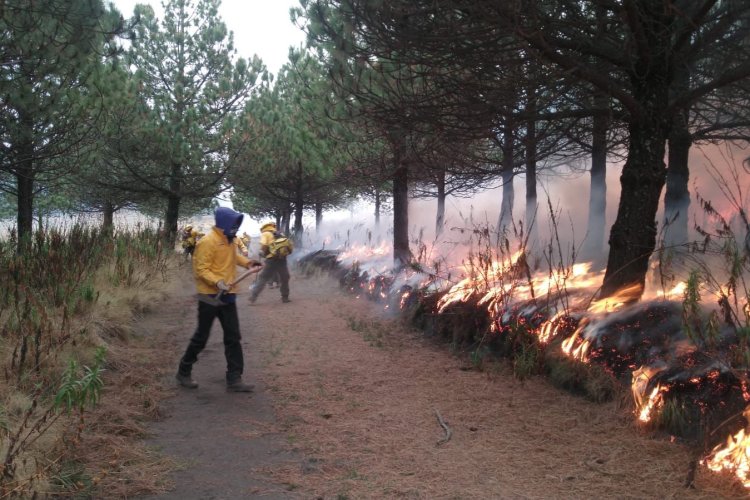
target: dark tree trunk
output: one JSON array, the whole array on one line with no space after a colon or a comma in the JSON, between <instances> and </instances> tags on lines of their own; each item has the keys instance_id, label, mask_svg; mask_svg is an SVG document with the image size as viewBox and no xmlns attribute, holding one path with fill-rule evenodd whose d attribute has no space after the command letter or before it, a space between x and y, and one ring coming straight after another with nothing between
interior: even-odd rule
<instances>
[{"instance_id":1,"label":"dark tree trunk","mask_svg":"<svg viewBox=\"0 0 750 500\"><path fill-rule=\"evenodd\" d=\"M446 188L445 170L441 170L436 183L437 187L437 203L436 226L436 236L439 236L443 231L445 223L445 214Z\"/></svg>"},{"instance_id":2,"label":"dark tree trunk","mask_svg":"<svg viewBox=\"0 0 750 500\"><path fill-rule=\"evenodd\" d=\"M165 240L168 244L169 248L173 248L176 238L178 226L179 210L181 202L181 198L174 194L170 194L167 199L167 206L165 216L165 225L164 229L165 233Z\"/></svg>"},{"instance_id":3,"label":"dark tree trunk","mask_svg":"<svg viewBox=\"0 0 750 500\"><path fill-rule=\"evenodd\" d=\"M319 202L315 202L315 215L316 231L318 231L319 230L323 220L323 204Z\"/></svg>"},{"instance_id":4,"label":"dark tree trunk","mask_svg":"<svg viewBox=\"0 0 750 500\"><path fill-rule=\"evenodd\" d=\"M177 237L179 212L181 202L181 198L180 194L182 185L181 181L182 169L179 164L173 162L169 182L170 193L167 197L167 206L165 216L164 238L169 248L173 248Z\"/></svg>"},{"instance_id":5,"label":"dark tree trunk","mask_svg":"<svg viewBox=\"0 0 750 500\"><path fill-rule=\"evenodd\" d=\"M649 89L643 81L641 85L641 102L644 109L639 119L633 119L629 125L629 140L628 156L621 175L621 196L616 220L611 228L609 240L610 249L607 266L601 292L602 297L611 296L624 287L638 284L643 291L650 257L656 246L656 215L659 201L666 177L664 158L666 139L669 132L669 121L665 119L667 98L664 86L657 83Z\"/></svg>"},{"instance_id":6,"label":"dark tree trunk","mask_svg":"<svg viewBox=\"0 0 750 500\"><path fill-rule=\"evenodd\" d=\"M609 124L609 117L598 113L593 116L592 133L592 147L590 181L590 193L587 232L584 248L584 257L590 260L596 259L602 256L604 252L604 239L606 224L606 199L607 195L606 176L607 142L607 135ZM601 111L608 109L608 97L600 95L594 97L594 108Z\"/></svg>"},{"instance_id":7,"label":"dark tree trunk","mask_svg":"<svg viewBox=\"0 0 750 500\"><path fill-rule=\"evenodd\" d=\"M528 236L528 243L534 246L537 241L537 233L535 221L537 214L537 177L536 175L537 151L536 123L533 119L527 120L525 146L525 169L526 191L525 225L526 232ZM529 91L530 97L527 106L527 112L533 117L536 113L536 100L535 91Z\"/></svg>"},{"instance_id":8,"label":"dark tree trunk","mask_svg":"<svg viewBox=\"0 0 750 500\"><path fill-rule=\"evenodd\" d=\"M411 259L408 236L408 168L401 158L397 157L399 162L397 165L393 175L393 225L394 237L393 241L394 255L394 263L398 267L408 264Z\"/></svg>"},{"instance_id":9,"label":"dark tree trunk","mask_svg":"<svg viewBox=\"0 0 750 500\"><path fill-rule=\"evenodd\" d=\"M113 222L115 210L114 204L108 201L104 203L103 210L102 229L106 232L111 232L113 228Z\"/></svg>"},{"instance_id":10,"label":"dark tree trunk","mask_svg":"<svg viewBox=\"0 0 750 500\"><path fill-rule=\"evenodd\" d=\"M281 227L282 232L285 234L290 234L290 229L292 209L291 205L287 204L282 213L281 221L281 225L276 227Z\"/></svg>"},{"instance_id":11,"label":"dark tree trunk","mask_svg":"<svg viewBox=\"0 0 750 500\"><path fill-rule=\"evenodd\" d=\"M21 118L21 122L26 126L18 145L18 165L16 171L17 193L17 222L18 238L17 249L19 253L23 253L26 246L31 240L33 228L33 213L35 176L34 161L33 126L30 120Z\"/></svg>"},{"instance_id":12,"label":"dark tree trunk","mask_svg":"<svg viewBox=\"0 0 750 500\"><path fill-rule=\"evenodd\" d=\"M303 212L303 205L298 199L295 203L294 210L294 235L298 238L302 236L303 232L303 226L302 222Z\"/></svg>"},{"instance_id":13,"label":"dark tree trunk","mask_svg":"<svg viewBox=\"0 0 750 500\"><path fill-rule=\"evenodd\" d=\"M16 177L17 181L17 215L18 237L18 251L23 253L24 249L31 238L33 229L33 211L34 189L34 180L33 161L30 157L21 161L18 169L19 173Z\"/></svg>"},{"instance_id":14,"label":"dark tree trunk","mask_svg":"<svg viewBox=\"0 0 750 500\"><path fill-rule=\"evenodd\" d=\"M298 242L300 241L303 233L303 224L302 222L304 206L303 175L302 166L301 162L298 162L298 176L295 196L294 217L294 235Z\"/></svg>"},{"instance_id":15,"label":"dark tree trunk","mask_svg":"<svg viewBox=\"0 0 750 500\"><path fill-rule=\"evenodd\" d=\"M669 136L668 165L666 180L665 205L664 217L665 221L665 245L670 247L684 245L688 242L688 212L690 204L689 181L689 153L692 143L692 138L687 126L687 113L683 111L675 114L672 129Z\"/></svg>"}]
</instances>

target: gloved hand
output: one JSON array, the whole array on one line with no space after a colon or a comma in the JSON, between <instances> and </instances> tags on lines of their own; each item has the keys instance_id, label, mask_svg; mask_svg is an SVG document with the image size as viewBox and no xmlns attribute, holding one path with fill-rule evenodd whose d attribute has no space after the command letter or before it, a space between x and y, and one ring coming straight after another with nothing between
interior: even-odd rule
<instances>
[{"instance_id":1,"label":"gloved hand","mask_svg":"<svg viewBox=\"0 0 750 500\"><path fill-rule=\"evenodd\" d=\"M230 290L230 286L225 283L224 280L221 280L216 283L216 287L221 291L228 291Z\"/></svg>"}]
</instances>

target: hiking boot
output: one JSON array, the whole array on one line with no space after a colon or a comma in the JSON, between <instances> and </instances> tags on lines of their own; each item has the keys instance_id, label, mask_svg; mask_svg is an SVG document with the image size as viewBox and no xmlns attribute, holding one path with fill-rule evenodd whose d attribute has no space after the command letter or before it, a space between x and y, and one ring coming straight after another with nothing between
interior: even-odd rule
<instances>
[{"instance_id":1,"label":"hiking boot","mask_svg":"<svg viewBox=\"0 0 750 500\"><path fill-rule=\"evenodd\" d=\"M247 384L243 383L241 379L236 381L227 383L227 392L253 392L254 388L254 385Z\"/></svg>"},{"instance_id":2,"label":"hiking boot","mask_svg":"<svg viewBox=\"0 0 750 500\"><path fill-rule=\"evenodd\" d=\"M200 385L189 375L183 375L177 372L176 379L182 387L189 388L193 389L198 387Z\"/></svg>"},{"instance_id":3,"label":"hiking boot","mask_svg":"<svg viewBox=\"0 0 750 500\"><path fill-rule=\"evenodd\" d=\"M282 299L282 303L288 303L292 301L287 297L283 297Z\"/></svg>"},{"instance_id":4,"label":"hiking boot","mask_svg":"<svg viewBox=\"0 0 750 500\"><path fill-rule=\"evenodd\" d=\"M249 299L249 303L251 304L255 304L256 300L257 300L257 296L255 296L251 295Z\"/></svg>"}]
</instances>

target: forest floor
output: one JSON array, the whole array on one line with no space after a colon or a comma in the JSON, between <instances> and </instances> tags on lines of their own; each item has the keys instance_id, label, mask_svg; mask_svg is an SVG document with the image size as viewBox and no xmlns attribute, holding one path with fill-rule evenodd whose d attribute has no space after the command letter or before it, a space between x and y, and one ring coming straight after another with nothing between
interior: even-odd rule
<instances>
[{"instance_id":1,"label":"forest floor","mask_svg":"<svg viewBox=\"0 0 750 500\"><path fill-rule=\"evenodd\" d=\"M215 324L207 349L202 353L193 374L201 387L192 390L176 387L173 372L195 326L196 309L189 269L186 265L173 297L144 319L143 328L163 338L166 363L161 377L173 395L162 403L162 420L149 426L148 444L177 464L164 480L165 493L148 498L306 498L342 499L379 498L454 499L522 498L741 498L747 493L732 482L698 466L694 488L684 487L694 458L687 447L639 429L623 405L616 403L595 404L553 387L541 376L519 382L504 362L488 363L477 371L466 358L389 318L375 304L346 295L327 277L292 276L291 303L281 304L278 289L266 289L254 305L249 305L246 285L238 299L246 368L245 381L257 385L254 394L228 394L224 388L225 365L220 326ZM441 420L452 433L448 441Z\"/></svg>"}]
</instances>

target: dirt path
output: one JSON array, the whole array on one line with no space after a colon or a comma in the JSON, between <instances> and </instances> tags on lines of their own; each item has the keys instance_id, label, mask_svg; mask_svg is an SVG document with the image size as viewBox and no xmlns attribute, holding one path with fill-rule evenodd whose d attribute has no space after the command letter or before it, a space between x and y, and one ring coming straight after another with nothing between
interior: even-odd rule
<instances>
[{"instance_id":1,"label":"dirt path","mask_svg":"<svg viewBox=\"0 0 750 500\"><path fill-rule=\"evenodd\" d=\"M265 290L254 307L247 304L246 295L240 298L240 316L247 367L246 380L256 384L255 395L227 394L223 386L224 360L218 324L193 373L202 385L195 391L179 389L167 404L168 418L153 427L153 444L185 466L171 476L176 489L157 498L446 498L737 498L745 493L699 468L696 490L683 487L691 463L686 447L648 436L614 403L598 405L553 388L542 378L519 382L501 365L484 372L468 370L465 361L380 315L374 305L342 294L329 279L293 277L291 304L281 304L277 290ZM152 327L162 326L174 340L174 366L195 326L195 312L191 285L186 285L182 296L165 307ZM437 419L438 412L453 432L448 443L437 444L446 434Z\"/></svg>"}]
</instances>

